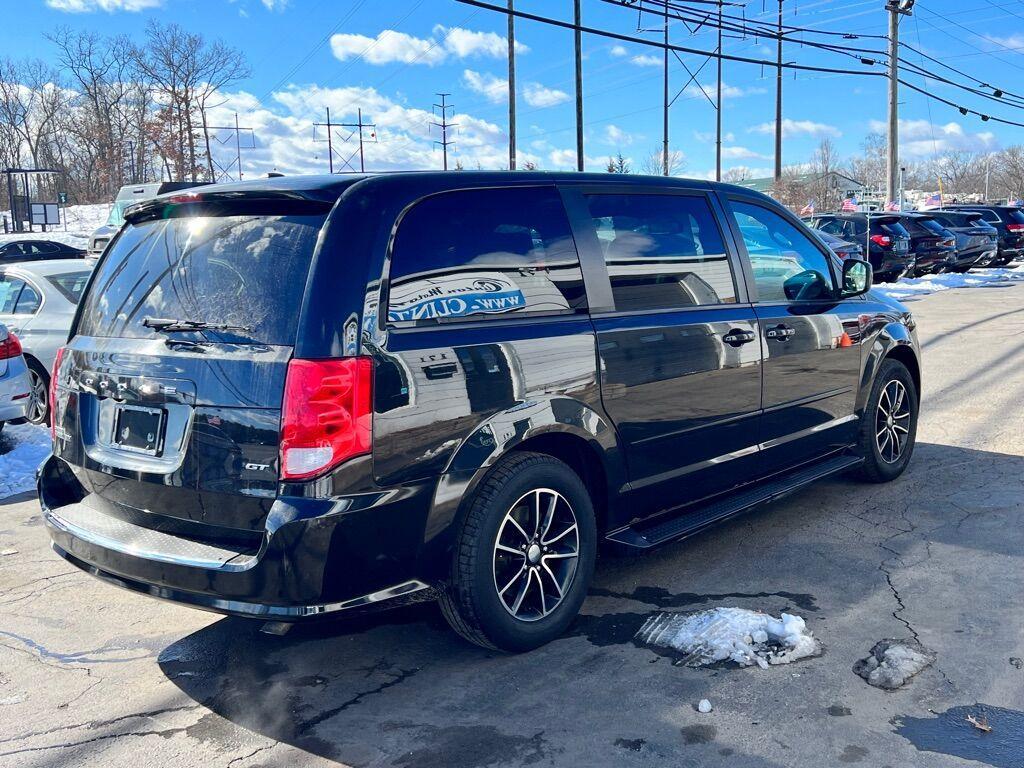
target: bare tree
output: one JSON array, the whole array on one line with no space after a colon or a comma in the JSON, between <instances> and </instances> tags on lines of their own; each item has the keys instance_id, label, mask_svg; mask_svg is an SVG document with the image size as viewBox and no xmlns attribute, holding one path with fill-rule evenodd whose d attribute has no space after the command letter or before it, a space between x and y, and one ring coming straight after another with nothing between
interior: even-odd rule
<instances>
[{"instance_id":1,"label":"bare tree","mask_svg":"<svg viewBox=\"0 0 1024 768\"><path fill-rule=\"evenodd\" d=\"M831 139L826 137L821 140L811 159L804 191L809 200L813 200L818 210L837 210L842 201L842 193L837 183L837 178L836 174L840 172L838 157L834 144Z\"/></svg>"},{"instance_id":2,"label":"bare tree","mask_svg":"<svg viewBox=\"0 0 1024 768\"><path fill-rule=\"evenodd\" d=\"M1024 195L1024 147L1014 144L990 159L991 177L990 193L995 192L997 189L1010 199Z\"/></svg>"},{"instance_id":3,"label":"bare tree","mask_svg":"<svg viewBox=\"0 0 1024 768\"><path fill-rule=\"evenodd\" d=\"M862 154L851 159L850 164L850 172L852 177L872 190L884 190L886 185L887 163L887 146L885 134L874 132L867 135L861 144Z\"/></svg>"},{"instance_id":4,"label":"bare tree","mask_svg":"<svg viewBox=\"0 0 1024 768\"><path fill-rule=\"evenodd\" d=\"M663 175L664 169L663 149L657 147L645 158L641 164L641 172L648 175ZM677 150L670 150L668 154L668 175L673 176L682 173L686 168L686 163L685 158L682 153Z\"/></svg>"},{"instance_id":5,"label":"bare tree","mask_svg":"<svg viewBox=\"0 0 1024 768\"><path fill-rule=\"evenodd\" d=\"M941 179L944 192L949 195L976 193L982 191L984 184L984 172L985 160L983 155L969 150L947 151L936 157L930 164L930 169L934 177Z\"/></svg>"}]
</instances>

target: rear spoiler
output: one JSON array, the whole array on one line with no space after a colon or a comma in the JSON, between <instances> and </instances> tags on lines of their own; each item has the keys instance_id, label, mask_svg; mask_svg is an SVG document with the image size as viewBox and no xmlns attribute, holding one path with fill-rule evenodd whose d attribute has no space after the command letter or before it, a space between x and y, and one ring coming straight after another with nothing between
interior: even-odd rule
<instances>
[{"instance_id":1,"label":"rear spoiler","mask_svg":"<svg viewBox=\"0 0 1024 768\"><path fill-rule=\"evenodd\" d=\"M145 221L192 216L266 215L308 215L327 214L337 200L310 196L294 190L196 191L191 190L186 192L175 192L137 203L126 208L124 214L126 222L134 225Z\"/></svg>"}]
</instances>

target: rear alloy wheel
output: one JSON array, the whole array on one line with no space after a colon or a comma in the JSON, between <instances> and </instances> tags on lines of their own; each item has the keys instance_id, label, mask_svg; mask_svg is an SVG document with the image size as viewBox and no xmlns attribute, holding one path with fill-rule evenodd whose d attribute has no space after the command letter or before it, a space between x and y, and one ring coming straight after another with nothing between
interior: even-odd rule
<instances>
[{"instance_id":1,"label":"rear alloy wheel","mask_svg":"<svg viewBox=\"0 0 1024 768\"><path fill-rule=\"evenodd\" d=\"M534 649L560 636L576 616L585 597L593 571L596 551L596 528L592 502L582 481L569 466L552 456L524 451L506 456L490 470L471 499L456 542L450 579L441 590L440 605L451 626L463 637L483 647L516 652Z\"/></svg>"},{"instance_id":2,"label":"rear alloy wheel","mask_svg":"<svg viewBox=\"0 0 1024 768\"><path fill-rule=\"evenodd\" d=\"M39 364L31 359L28 364L30 383L30 392L26 420L35 425L48 425L49 411L49 377Z\"/></svg>"},{"instance_id":3,"label":"rear alloy wheel","mask_svg":"<svg viewBox=\"0 0 1024 768\"><path fill-rule=\"evenodd\" d=\"M915 447L918 407L918 393L912 377L906 367L898 361L886 358L881 366L873 386L868 404L862 416L859 437L859 450L865 460L861 473L864 478L873 482L887 482L896 478L905 470Z\"/></svg>"}]
</instances>

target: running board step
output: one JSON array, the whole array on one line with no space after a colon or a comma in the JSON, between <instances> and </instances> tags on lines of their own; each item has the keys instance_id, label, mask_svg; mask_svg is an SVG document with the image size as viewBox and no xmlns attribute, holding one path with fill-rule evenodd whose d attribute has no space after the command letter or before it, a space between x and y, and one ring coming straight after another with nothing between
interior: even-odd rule
<instances>
[{"instance_id":1,"label":"running board step","mask_svg":"<svg viewBox=\"0 0 1024 768\"><path fill-rule=\"evenodd\" d=\"M611 533L606 537L608 541L635 549L646 549L689 536L712 525L735 516L755 506L775 500L825 477L860 465L864 460L859 457L844 455L807 465L775 479L727 496L706 506L691 508L677 516L659 523L627 527Z\"/></svg>"}]
</instances>

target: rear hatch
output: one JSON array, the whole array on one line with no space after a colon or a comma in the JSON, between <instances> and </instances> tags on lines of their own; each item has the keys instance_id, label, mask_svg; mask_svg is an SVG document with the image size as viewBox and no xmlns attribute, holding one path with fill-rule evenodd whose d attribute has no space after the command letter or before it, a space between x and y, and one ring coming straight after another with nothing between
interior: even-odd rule
<instances>
[{"instance_id":1,"label":"rear hatch","mask_svg":"<svg viewBox=\"0 0 1024 768\"><path fill-rule=\"evenodd\" d=\"M909 231L900 223L899 216L870 217L871 240L884 249L898 255L906 255L909 251L911 238Z\"/></svg>"},{"instance_id":2,"label":"rear hatch","mask_svg":"<svg viewBox=\"0 0 1024 768\"><path fill-rule=\"evenodd\" d=\"M930 218L919 218L914 221L917 228L914 239L917 248L950 248L955 247L955 239L937 220Z\"/></svg>"},{"instance_id":3,"label":"rear hatch","mask_svg":"<svg viewBox=\"0 0 1024 768\"><path fill-rule=\"evenodd\" d=\"M1024 213L1019 209L1008 209L1002 213L1002 217L1006 224L1007 232L1007 247L1012 249L1021 248L1024 244Z\"/></svg>"},{"instance_id":4,"label":"rear hatch","mask_svg":"<svg viewBox=\"0 0 1024 768\"><path fill-rule=\"evenodd\" d=\"M83 488L83 504L142 526L196 538L258 546L265 517L277 493L279 429L287 365L293 351L306 280L328 206L321 202L277 200L237 200L227 203L198 202L185 197L176 202L152 202L136 212L101 261L81 303L73 338L63 356L58 402L57 453L71 465Z\"/></svg>"}]
</instances>

